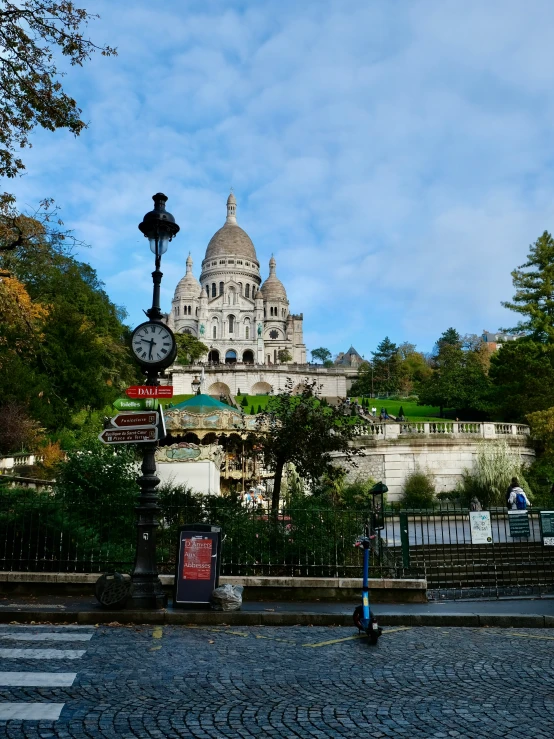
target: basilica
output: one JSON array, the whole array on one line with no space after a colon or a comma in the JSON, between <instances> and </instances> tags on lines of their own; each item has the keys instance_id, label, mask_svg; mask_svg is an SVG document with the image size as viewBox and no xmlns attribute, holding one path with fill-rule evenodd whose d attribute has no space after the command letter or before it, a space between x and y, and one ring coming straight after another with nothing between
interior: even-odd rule
<instances>
[{"instance_id":1,"label":"basilica","mask_svg":"<svg viewBox=\"0 0 554 739\"><path fill-rule=\"evenodd\" d=\"M177 285L167 322L176 333L189 332L210 348L205 360L210 364L276 365L289 363L302 364L306 363L306 350L303 340L303 316L290 312L286 290L276 273L276 261L272 256L269 262L269 277L262 283L259 263L254 245L247 233L237 224L235 196L231 193L227 200L227 216L224 225L214 235L207 246L199 282L192 273L193 262L189 254L186 263L186 273Z\"/></svg>"}]
</instances>

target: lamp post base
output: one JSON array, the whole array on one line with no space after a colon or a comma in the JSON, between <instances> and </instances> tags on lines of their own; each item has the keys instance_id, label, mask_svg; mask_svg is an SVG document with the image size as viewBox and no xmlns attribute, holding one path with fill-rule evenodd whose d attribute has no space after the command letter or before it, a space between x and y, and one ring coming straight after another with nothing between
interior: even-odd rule
<instances>
[{"instance_id":1,"label":"lamp post base","mask_svg":"<svg viewBox=\"0 0 554 739\"><path fill-rule=\"evenodd\" d=\"M156 610L164 608L167 604L167 597L163 591L162 585L156 573L154 576L148 575L137 575L133 574L132 577L133 588L132 593L127 602L126 608L134 610Z\"/></svg>"}]
</instances>

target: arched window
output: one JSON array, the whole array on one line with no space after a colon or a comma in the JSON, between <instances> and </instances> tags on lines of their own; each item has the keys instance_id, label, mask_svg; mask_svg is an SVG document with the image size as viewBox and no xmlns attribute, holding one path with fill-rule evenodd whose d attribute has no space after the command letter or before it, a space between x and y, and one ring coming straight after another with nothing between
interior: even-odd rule
<instances>
[{"instance_id":1,"label":"arched window","mask_svg":"<svg viewBox=\"0 0 554 739\"><path fill-rule=\"evenodd\" d=\"M254 298L256 293L256 286L254 285L252 285L252 298Z\"/></svg>"},{"instance_id":2,"label":"arched window","mask_svg":"<svg viewBox=\"0 0 554 739\"><path fill-rule=\"evenodd\" d=\"M249 336L250 330L249 326L246 326L245 329L245 338L248 339L249 339Z\"/></svg>"},{"instance_id":3,"label":"arched window","mask_svg":"<svg viewBox=\"0 0 554 739\"><path fill-rule=\"evenodd\" d=\"M250 298L250 286L248 283L245 288L245 296L246 298Z\"/></svg>"},{"instance_id":4,"label":"arched window","mask_svg":"<svg viewBox=\"0 0 554 739\"><path fill-rule=\"evenodd\" d=\"M195 312L196 317L198 317L199 310L198 307L196 307Z\"/></svg>"},{"instance_id":5,"label":"arched window","mask_svg":"<svg viewBox=\"0 0 554 739\"><path fill-rule=\"evenodd\" d=\"M213 339L217 339L217 328L215 324L213 327Z\"/></svg>"},{"instance_id":6,"label":"arched window","mask_svg":"<svg viewBox=\"0 0 554 739\"><path fill-rule=\"evenodd\" d=\"M215 298L216 296L216 284L214 283L212 283L212 298Z\"/></svg>"},{"instance_id":7,"label":"arched window","mask_svg":"<svg viewBox=\"0 0 554 739\"><path fill-rule=\"evenodd\" d=\"M243 286L242 282L237 283L239 284L239 290L241 296L243 293Z\"/></svg>"},{"instance_id":8,"label":"arched window","mask_svg":"<svg viewBox=\"0 0 554 739\"><path fill-rule=\"evenodd\" d=\"M206 290L207 296L209 299L210 295L210 289L209 285L206 285Z\"/></svg>"},{"instance_id":9,"label":"arched window","mask_svg":"<svg viewBox=\"0 0 554 739\"><path fill-rule=\"evenodd\" d=\"M229 333L233 333L234 331L234 327L235 317L232 315L231 314L228 318L228 327Z\"/></svg>"},{"instance_id":10,"label":"arched window","mask_svg":"<svg viewBox=\"0 0 554 739\"><path fill-rule=\"evenodd\" d=\"M220 282L219 285L219 295L223 295L224 291L224 282Z\"/></svg>"}]
</instances>

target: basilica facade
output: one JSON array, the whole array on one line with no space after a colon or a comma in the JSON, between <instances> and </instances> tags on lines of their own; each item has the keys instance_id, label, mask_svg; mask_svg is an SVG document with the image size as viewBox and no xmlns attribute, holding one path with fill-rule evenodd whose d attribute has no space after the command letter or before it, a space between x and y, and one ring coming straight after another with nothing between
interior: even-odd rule
<instances>
[{"instance_id":1,"label":"basilica facade","mask_svg":"<svg viewBox=\"0 0 554 739\"><path fill-rule=\"evenodd\" d=\"M176 333L189 332L209 347L202 361L212 367L222 365L261 365L306 364L306 350L303 340L303 315L290 313L286 290L276 273L276 261L272 256L269 262L269 276L262 282L259 263L254 245L249 236L237 223L235 197L231 192L227 201L227 216L224 225L214 235L207 246L199 282L193 274L193 262L190 254L186 261L186 273L177 285L167 323Z\"/></svg>"}]
</instances>

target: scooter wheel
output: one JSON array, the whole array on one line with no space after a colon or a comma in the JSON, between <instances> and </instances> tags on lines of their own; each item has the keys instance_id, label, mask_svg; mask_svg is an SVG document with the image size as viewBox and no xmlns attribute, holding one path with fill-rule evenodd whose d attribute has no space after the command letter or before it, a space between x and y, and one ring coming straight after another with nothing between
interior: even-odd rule
<instances>
[{"instance_id":1,"label":"scooter wheel","mask_svg":"<svg viewBox=\"0 0 554 739\"><path fill-rule=\"evenodd\" d=\"M360 605L355 608L353 615L353 621L355 626L361 631L363 631L362 621L363 613L363 607Z\"/></svg>"},{"instance_id":2,"label":"scooter wheel","mask_svg":"<svg viewBox=\"0 0 554 739\"><path fill-rule=\"evenodd\" d=\"M372 645L377 645L380 634L378 631L373 631L373 630L368 633L369 643Z\"/></svg>"}]
</instances>

